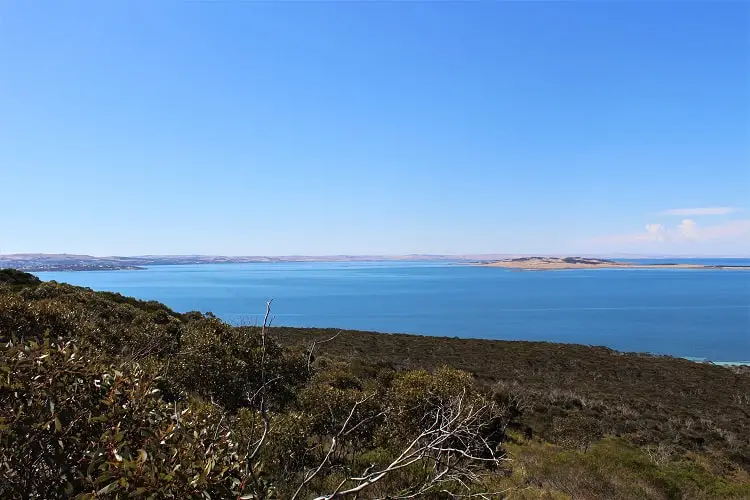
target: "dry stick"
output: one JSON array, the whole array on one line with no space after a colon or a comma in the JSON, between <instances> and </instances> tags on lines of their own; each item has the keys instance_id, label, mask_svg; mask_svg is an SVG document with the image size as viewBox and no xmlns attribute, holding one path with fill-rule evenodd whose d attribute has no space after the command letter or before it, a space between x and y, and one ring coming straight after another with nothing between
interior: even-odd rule
<instances>
[{"instance_id":1,"label":"dry stick","mask_svg":"<svg viewBox=\"0 0 750 500\"><path fill-rule=\"evenodd\" d=\"M261 392L265 387L270 387L273 383L282 378L281 374L271 379L264 384L251 396L247 398L249 402L251 402L255 401L255 399Z\"/></svg>"},{"instance_id":2,"label":"dry stick","mask_svg":"<svg viewBox=\"0 0 750 500\"><path fill-rule=\"evenodd\" d=\"M334 336L322 341L318 341L314 339L311 346L308 351L307 368L308 372L310 372L312 359L316 346L324 343L329 342L337 338L342 332L340 329Z\"/></svg>"},{"instance_id":3,"label":"dry stick","mask_svg":"<svg viewBox=\"0 0 750 500\"><path fill-rule=\"evenodd\" d=\"M355 412L358 406L364 403L376 395L374 393L364 397L364 398L355 402L342 426L337 434L332 439L331 446L323 459L318 466L312 473L305 477L291 498L291 500L295 500L306 484L313 480L325 465L328 461L336 446L338 438L344 435L345 431ZM341 485L340 486L336 489L340 489Z\"/></svg>"},{"instance_id":4,"label":"dry stick","mask_svg":"<svg viewBox=\"0 0 750 500\"><path fill-rule=\"evenodd\" d=\"M499 498L503 495L514 489L515 488L507 488L507 489L500 491L488 493L461 494L457 494L444 490L440 491L456 499L465 498L480 498L485 500L489 500L493 498Z\"/></svg>"},{"instance_id":5,"label":"dry stick","mask_svg":"<svg viewBox=\"0 0 750 500\"><path fill-rule=\"evenodd\" d=\"M376 414L369 417L367 417L360 421L351 428L344 433L344 435L348 435L361 426L368 422L378 418L385 415L385 411L381 411Z\"/></svg>"},{"instance_id":6,"label":"dry stick","mask_svg":"<svg viewBox=\"0 0 750 500\"><path fill-rule=\"evenodd\" d=\"M253 471L252 461L258 454L266 439L270 429L270 425L267 413L266 400L266 391L268 384L266 381L266 329L273 299L266 302L266 310L263 323L261 329L261 386L259 390L261 399L260 400L261 417L263 422L263 431L260 437L255 443L253 451L246 456L246 468L253 480L257 487L258 483ZM248 401L252 402L258 394L258 390L252 397L248 397Z\"/></svg>"},{"instance_id":7,"label":"dry stick","mask_svg":"<svg viewBox=\"0 0 750 500\"><path fill-rule=\"evenodd\" d=\"M393 471L407 467L434 454L435 466L442 463L446 467L415 493L397 496L392 498L413 498L430 490L442 482L452 480L459 482L468 488L463 479L469 480L479 477L468 468L461 468L451 471L458 465L450 463L452 457L467 459L471 461L500 463L501 458L497 457L484 438L471 428L490 409L486 404L477 409L473 405L465 407L464 402L466 390L451 402L438 408L433 422L412 441L393 462L384 469L374 472L369 467L361 477L349 477L342 481L331 494L315 498L318 500L331 500L345 496L358 494ZM266 312L261 331L261 388L250 398L251 402L260 394L261 417L263 421L263 433L256 443L253 452L247 456L248 466L252 467L251 460L256 456L266 439L270 426L267 414L266 393L268 386L279 378L266 381L266 329L269 325L271 300L266 305ZM351 409L348 416L337 434L333 436L331 444L325 456L314 471L304 477L291 499L296 499L304 487L312 481L326 465L337 446L339 438L359 427L362 422L347 430L349 424L358 406L375 395L371 394L356 402ZM469 451L460 448L443 446L450 438L457 439L467 450L470 444L464 441L464 436L473 439L479 438L484 446L490 453L491 458L476 456ZM460 495L442 490L455 498L489 498L503 492ZM315 347L322 343L332 341L343 332L339 331L335 336L320 342L314 340L308 353L308 371L309 371ZM348 480L361 483L342 492L341 489ZM427 443L418 444L427 438ZM468 414L463 416L464 410L468 410Z\"/></svg>"},{"instance_id":8,"label":"dry stick","mask_svg":"<svg viewBox=\"0 0 750 500\"><path fill-rule=\"evenodd\" d=\"M316 500L331 500L349 495L355 495L392 472L409 466L435 454L434 460L445 464L445 468L438 473L414 493L392 496L388 498L414 498L434 488L442 482L452 480L459 482L469 489L463 479L471 480L479 477L469 468L457 468L456 464L450 465L451 458L466 459L470 461L499 463L503 458L496 456L490 448L491 458L475 456L468 450L443 446L450 438L457 438L468 448L468 443L463 443L462 435L482 438L472 428L489 409L489 405L484 405L479 408L464 405L465 392L446 407L442 406L437 409L434 419L431 425L420 433L402 452L395 460L382 470L371 472L369 468L361 477L351 477L347 479L361 483L342 492L343 483L339 485L333 493L316 498ZM488 498L499 493L484 493L464 495L458 495L445 491L455 498Z\"/></svg>"}]
</instances>

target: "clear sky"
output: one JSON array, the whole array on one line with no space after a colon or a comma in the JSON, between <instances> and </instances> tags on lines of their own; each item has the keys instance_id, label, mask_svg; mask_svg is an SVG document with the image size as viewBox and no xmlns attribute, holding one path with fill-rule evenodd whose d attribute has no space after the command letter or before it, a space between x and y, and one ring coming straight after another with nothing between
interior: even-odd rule
<instances>
[{"instance_id":1,"label":"clear sky","mask_svg":"<svg viewBox=\"0 0 750 500\"><path fill-rule=\"evenodd\" d=\"M281 255L443 253L609 253L750 254L750 2L718 2L314 2L18 1L0 3L0 252L62 252L101 255L176 254Z\"/></svg>"}]
</instances>

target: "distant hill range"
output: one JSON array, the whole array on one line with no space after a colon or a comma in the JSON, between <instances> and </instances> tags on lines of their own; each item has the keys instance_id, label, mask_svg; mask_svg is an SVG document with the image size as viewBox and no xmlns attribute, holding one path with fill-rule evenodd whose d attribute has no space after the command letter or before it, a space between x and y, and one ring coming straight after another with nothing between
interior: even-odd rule
<instances>
[{"instance_id":1,"label":"distant hill range","mask_svg":"<svg viewBox=\"0 0 750 500\"><path fill-rule=\"evenodd\" d=\"M57 271L142 269L146 266L163 265L185 265L234 263L320 262L425 261L490 261L526 257L520 254L476 254L454 255L431 254L387 255L345 255L311 256L298 255L282 256L221 256L199 255L149 255L125 257L121 256L98 257L89 255L63 254L23 253L19 254L0 255L0 268L13 268L26 271ZM678 256L652 256L619 254L605 256L609 258L631 259L646 258L674 258ZM587 257L594 258L602 255L581 255L577 258ZM538 258L546 257L542 255Z\"/></svg>"},{"instance_id":2,"label":"distant hill range","mask_svg":"<svg viewBox=\"0 0 750 500\"><path fill-rule=\"evenodd\" d=\"M362 255L305 256L301 255L283 256L219 256L197 255L151 255L124 257L120 256L100 257L72 254L43 254L29 253L21 254L0 255L0 268L13 268L26 271L97 270L141 269L145 266L164 265L186 265L232 263L269 263L292 262L357 262L380 261L409 261L486 260L504 258L509 256L500 254L484 255L400 255L396 256Z\"/></svg>"}]
</instances>

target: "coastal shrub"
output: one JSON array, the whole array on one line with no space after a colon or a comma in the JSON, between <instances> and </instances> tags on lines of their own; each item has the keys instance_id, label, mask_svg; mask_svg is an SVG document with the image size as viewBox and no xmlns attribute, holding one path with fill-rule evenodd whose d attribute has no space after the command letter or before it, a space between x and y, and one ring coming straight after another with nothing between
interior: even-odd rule
<instances>
[{"instance_id":1,"label":"coastal shrub","mask_svg":"<svg viewBox=\"0 0 750 500\"><path fill-rule=\"evenodd\" d=\"M711 468L717 463L697 455L674 455L664 462L655 463L646 450L620 439L606 438L591 445L586 453L547 443L530 441L519 444L510 443L508 452L514 461L514 471L509 477L498 480L498 487L510 489L508 499L545 498L602 498L622 500L665 499L727 499L738 500L750 497L750 482L746 473L736 467L721 474Z\"/></svg>"},{"instance_id":2,"label":"coastal shrub","mask_svg":"<svg viewBox=\"0 0 750 500\"><path fill-rule=\"evenodd\" d=\"M320 344L317 351L322 358L351 360L355 356L379 363L380 370L424 369L431 372L442 366L449 366L470 373L477 383L497 392L497 401L510 407L518 406L515 419L536 437L553 441L564 439L564 429L577 433L576 423L596 427L600 435L615 435L639 445L655 445L679 436L679 451L691 451L729 457L744 469L750 471L750 425L744 395L750 393L750 372L670 357L620 353L608 348L543 342L503 341L344 331L332 342ZM297 345L331 337L338 330L305 328L275 327L271 333L283 345ZM682 416L681 424L670 429L665 423L676 414ZM685 423L687 418L694 423L690 427Z\"/></svg>"},{"instance_id":3,"label":"coastal shrub","mask_svg":"<svg viewBox=\"0 0 750 500\"><path fill-rule=\"evenodd\" d=\"M309 329L234 327L207 313L176 314L165 306L58 283L0 287L0 498L289 498L306 499L358 487L360 479L399 464L362 490L358 498L441 498L485 492L504 492L490 498L750 498L750 423L742 395L750 393L750 377L744 372L663 357L620 354L608 349L543 343L486 341ZM418 450L415 462L397 462L412 446ZM459 454L446 458L446 450L462 450ZM436 435L441 446L429 447ZM442 474L446 462L454 468Z\"/></svg>"},{"instance_id":4,"label":"coastal shrub","mask_svg":"<svg viewBox=\"0 0 750 500\"><path fill-rule=\"evenodd\" d=\"M265 379L270 385L268 404L275 408L284 406L293 400L295 391L307 378L306 360L302 354L283 348L268 336L263 343L260 328L248 327L233 327L214 318L206 318L190 322L182 328L179 349L171 359L168 376L178 389L192 392L216 402L229 409L236 409L252 405Z\"/></svg>"},{"instance_id":5,"label":"coastal shrub","mask_svg":"<svg viewBox=\"0 0 750 500\"><path fill-rule=\"evenodd\" d=\"M81 319L81 314L73 308L61 303L45 301L31 302L13 294L0 294L0 340L7 342L13 335L23 338L40 340L45 334L56 336L67 336L83 334L87 326Z\"/></svg>"},{"instance_id":6,"label":"coastal shrub","mask_svg":"<svg viewBox=\"0 0 750 500\"><path fill-rule=\"evenodd\" d=\"M0 285L17 286L33 286L38 285L42 282L39 278L31 274L9 268L0 269Z\"/></svg>"},{"instance_id":7,"label":"coastal shrub","mask_svg":"<svg viewBox=\"0 0 750 500\"><path fill-rule=\"evenodd\" d=\"M242 465L236 443L230 439L229 428L222 424L222 411L211 405L183 402L168 403L162 400L153 377L145 372L136 364L112 364L100 355L80 348L72 341L59 341L46 336L40 343L30 340L9 342L3 346L0 361L0 464L4 480L0 485L0 498L108 498L136 496L166 498L234 498L241 493Z\"/></svg>"}]
</instances>

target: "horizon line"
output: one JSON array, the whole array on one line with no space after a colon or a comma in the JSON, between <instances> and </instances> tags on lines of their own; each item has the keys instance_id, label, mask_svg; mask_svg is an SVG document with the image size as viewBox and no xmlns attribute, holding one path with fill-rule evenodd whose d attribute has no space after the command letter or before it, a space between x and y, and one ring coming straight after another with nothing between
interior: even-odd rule
<instances>
[{"instance_id":1,"label":"horizon line","mask_svg":"<svg viewBox=\"0 0 750 500\"><path fill-rule=\"evenodd\" d=\"M718 254L670 253L608 252L591 252L575 253L553 252L501 252L451 253L344 253L318 254L252 254L202 254L198 253L168 254L97 255L81 253L71 253L17 252L7 254L0 254L0 258L8 257L37 256L51 257L60 256L74 256L98 259L115 258L158 258L181 257L228 258L320 258L339 257L362 258L367 257L390 258L417 257L450 258L457 258L516 256L564 257L573 256L627 256L649 258L673 257L678 258L706 258L710 257L741 258L750 258L750 255L726 253Z\"/></svg>"}]
</instances>

